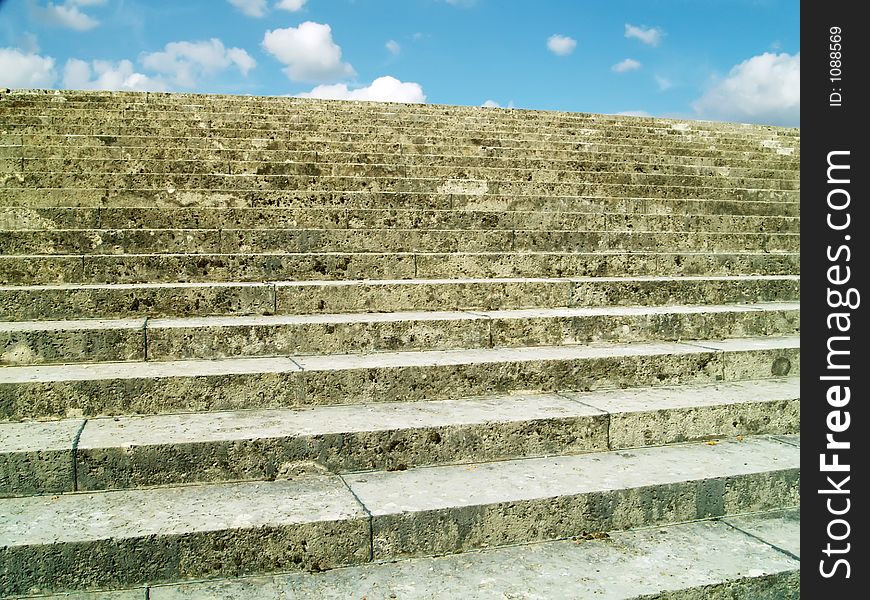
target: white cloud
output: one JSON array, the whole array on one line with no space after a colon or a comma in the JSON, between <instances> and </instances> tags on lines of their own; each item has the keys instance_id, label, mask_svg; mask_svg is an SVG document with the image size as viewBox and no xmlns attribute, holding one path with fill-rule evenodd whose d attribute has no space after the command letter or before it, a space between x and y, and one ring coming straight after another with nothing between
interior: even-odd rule
<instances>
[{"instance_id":1,"label":"white cloud","mask_svg":"<svg viewBox=\"0 0 870 600\"><path fill-rule=\"evenodd\" d=\"M476 4L476 0L444 0L449 4L456 6L466 7L470 7Z\"/></svg>"},{"instance_id":2,"label":"white cloud","mask_svg":"<svg viewBox=\"0 0 870 600\"><path fill-rule=\"evenodd\" d=\"M100 22L81 11L78 6L94 6L103 4L103 0L68 0L62 4L48 3L44 6L32 5L33 14L36 19L44 24L63 27L79 31L87 31L98 26Z\"/></svg>"},{"instance_id":3,"label":"white cloud","mask_svg":"<svg viewBox=\"0 0 870 600\"><path fill-rule=\"evenodd\" d=\"M301 10L306 3L307 0L279 0L275 6L278 9L294 12Z\"/></svg>"},{"instance_id":4,"label":"white cloud","mask_svg":"<svg viewBox=\"0 0 870 600\"><path fill-rule=\"evenodd\" d=\"M573 52L577 44L576 40L575 40L570 37L557 34L553 34L547 41L547 46L550 51L560 56L564 56Z\"/></svg>"},{"instance_id":5,"label":"white cloud","mask_svg":"<svg viewBox=\"0 0 870 600\"><path fill-rule=\"evenodd\" d=\"M63 86L68 89L93 90L144 91L164 91L168 88L165 83L135 71L132 63L128 60L122 60L116 63L110 61L96 60L90 63L77 59L69 59L64 67Z\"/></svg>"},{"instance_id":6,"label":"white cloud","mask_svg":"<svg viewBox=\"0 0 870 600\"><path fill-rule=\"evenodd\" d=\"M352 65L341 61L342 50L332 39L331 26L309 21L295 27L266 31L262 44L265 50L287 66L282 70L291 80L314 82L327 82L355 75Z\"/></svg>"},{"instance_id":7,"label":"white cloud","mask_svg":"<svg viewBox=\"0 0 870 600\"><path fill-rule=\"evenodd\" d=\"M701 117L755 123L798 126L800 118L800 52L794 55L765 53L753 57L733 67L726 78L718 82L691 105Z\"/></svg>"},{"instance_id":8,"label":"white cloud","mask_svg":"<svg viewBox=\"0 0 870 600\"><path fill-rule=\"evenodd\" d=\"M612 66L612 70L618 73L622 73L635 70L640 69L642 65L639 61L629 58L627 58L622 61Z\"/></svg>"},{"instance_id":9,"label":"white cloud","mask_svg":"<svg viewBox=\"0 0 870 600\"><path fill-rule=\"evenodd\" d=\"M422 88L418 83L408 82L402 82L392 76L386 76L375 79L370 86L350 90L347 85L342 83L331 85L319 85L309 92L298 94L298 97L312 98L389 102L418 103L425 103L426 97Z\"/></svg>"},{"instance_id":10,"label":"white cloud","mask_svg":"<svg viewBox=\"0 0 870 600\"><path fill-rule=\"evenodd\" d=\"M625 37L630 39L632 38L637 39L645 44L652 46L657 46L659 45L664 34L663 30L657 27L652 27L636 26L629 24L625 24Z\"/></svg>"},{"instance_id":11,"label":"white cloud","mask_svg":"<svg viewBox=\"0 0 870 600\"><path fill-rule=\"evenodd\" d=\"M660 75L656 75L655 80L657 84L660 91L665 91L671 88L673 84L669 79L665 77Z\"/></svg>"},{"instance_id":12,"label":"white cloud","mask_svg":"<svg viewBox=\"0 0 870 600\"><path fill-rule=\"evenodd\" d=\"M511 109L515 108L514 100L510 100L507 105L503 107L502 105L492 99L488 99L480 106L490 108L504 108Z\"/></svg>"},{"instance_id":13,"label":"white cloud","mask_svg":"<svg viewBox=\"0 0 870 600\"><path fill-rule=\"evenodd\" d=\"M0 87L19 88L43 88L52 86L56 78L54 67L55 62L53 58L43 56L30 52L24 52L17 48L0 48Z\"/></svg>"},{"instance_id":14,"label":"white cloud","mask_svg":"<svg viewBox=\"0 0 870 600\"><path fill-rule=\"evenodd\" d=\"M248 16L257 18L265 16L267 11L267 5L266 0L228 0L228 2L244 14Z\"/></svg>"},{"instance_id":15,"label":"white cloud","mask_svg":"<svg viewBox=\"0 0 870 600\"><path fill-rule=\"evenodd\" d=\"M640 110L628 110L630 111L625 111L614 113L619 116L624 116L645 117L651 117L652 115L646 111Z\"/></svg>"},{"instance_id":16,"label":"white cloud","mask_svg":"<svg viewBox=\"0 0 870 600\"><path fill-rule=\"evenodd\" d=\"M244 77L256 66L256 61L242 48L226 48L218 38L212 38L211 40L192 42L184 41L167 43L163 51L143 54L140 58L141 64L148 69L171 77L177 86L187 88L195 87L198 81L202 76L216 73L231 67L236 67Z\"/></svg>"},{"instance_id":17,"label":"white cloud","mask_svg":"<svg viewBox=\"0 0 870 600\"><path fill-rule=\"evenodd\" d=\"M401 50L400 44L394 40L390 39L385 45L386 49L394 56L400 54Z\"/></svg>"}]
</instances>

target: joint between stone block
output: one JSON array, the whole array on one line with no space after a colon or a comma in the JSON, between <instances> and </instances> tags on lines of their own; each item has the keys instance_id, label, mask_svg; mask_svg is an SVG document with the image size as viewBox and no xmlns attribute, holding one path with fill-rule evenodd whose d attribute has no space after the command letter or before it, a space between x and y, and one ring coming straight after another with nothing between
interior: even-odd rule
<instances>
[{"instance_id":1,"label":"joint between stone block","mask_svg":"<svg viewBox=\"0 0 870 600\"><path fill-rule=\"evenodd\" d=\"M84 419L73 439L71 451L71 457L72 465L71 463L72 475L72 491L75 492L79 491L78 486L77 452L81 436L88 420Z\"/></svg>"},{"instance_id":2,"label":"joint between stone block","mask_svg":"<svg viewBox=\"0 0 870 600\"><path fill-rule=\"evenodd\" d=\"M730 528L746 536L772 548L778 552L783 554L795 560L800 561L800 557L785 549L743 529L729 522L725 517L719 520Z\"/></svg>"},{"instance_id":3,"label":"joint between stone block","mask_svg":"<svg viewBox=\"0 0 870 600\"><path fill-rule=\"evenodd\" d=\"M373 530L373 517L367 506L365 505L345 479L343 475L339 474L338 476L342 482L359 505L366 515L368 523L369 543L369 555L368 559L371 563L374 559L373 539L374 535Z\"/></svg>"}]
</instances>

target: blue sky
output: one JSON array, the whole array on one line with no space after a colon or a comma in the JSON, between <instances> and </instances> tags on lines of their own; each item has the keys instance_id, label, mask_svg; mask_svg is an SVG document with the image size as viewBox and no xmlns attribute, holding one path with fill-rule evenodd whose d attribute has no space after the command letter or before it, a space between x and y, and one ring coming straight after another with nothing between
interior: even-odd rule
<instances>
[{"instance_id":1,"label":"blue sky","mask_svg":"<svg viewBox=\"0 0 870 600\"><path fill-rule=\"evenodd\" d=\"M0 87L163 90L266 95L292 95L511 107L715 119L799 126L799 2L795 0L537 0L63 0L7 0L0 4Z\"/></svg>"}]
</instances>

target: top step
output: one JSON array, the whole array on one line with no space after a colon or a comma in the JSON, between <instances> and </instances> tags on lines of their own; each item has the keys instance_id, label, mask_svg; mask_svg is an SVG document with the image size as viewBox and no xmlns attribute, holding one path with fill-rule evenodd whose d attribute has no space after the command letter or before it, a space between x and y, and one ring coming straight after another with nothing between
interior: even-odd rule
<instances>
[{"instance_id":1,"label":"top step","mask_svg":"<svg viewBox=\"0 0 870 600\"><path fill-rule=\"evenodd\" d=\"M278 97L255 97L194 94L169 94L122 92L91 92L35 90L17 90L0 96L3 106L19 111L23 109L60 108L84 108L92 112L96 104L101 110L172 111L191 113L221 113L246 119L253 115L279 114L285 117L300 114L314 116L319 113L333 118L339 115L365 115L369 121L379 119L393 121L423 117L448 117L454 121L465 118L487 121L512 122L528 125L550 125L559 127L580 126L594 124L606 126L621 125L635 127L666 128L678 132L698 131L758 135L762 134L799 140L799 130L794 128L637 117L513 109L502 110L478 107L358 102Z\"/></svg>"}]
</instances>

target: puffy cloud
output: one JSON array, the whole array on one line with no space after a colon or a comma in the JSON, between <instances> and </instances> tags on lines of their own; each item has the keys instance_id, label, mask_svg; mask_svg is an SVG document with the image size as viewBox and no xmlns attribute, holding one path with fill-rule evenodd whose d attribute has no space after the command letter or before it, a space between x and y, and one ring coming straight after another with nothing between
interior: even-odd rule
<instances>
[{"instance_id":1,"label":"puffy cloud","mask_svg":"<svg viewBox=\"0 0 870 600\"><path fill-rule=\"evenodd\" d=\"M726 78L718 82L691 105L701 117L755 123L795 126L799 125L800 115L800 52L794 55L765 53L753 57L733 67Z\"/></svg>"},{"instance_id":2,"label":"puffy cloud","mask_svg":"<svg viewBox=\"0 0 870 600\"><path fill-rule=\"evenodd\" d=\"M490 108L504 108L511 109L515 108L514 102L513 100L509 101L506 107L502 107L499 103L491 99L488 99L480 106Z\"/></svg>"},{"instance_id":3,"label":"puffy cloud","mask_svg":"<svg viewBox=\"0 0 870 600\"><path fill-rule=\"evenodd\" d=\"M84 13L79 6L94 6L103 4L106 0L68 0L62 4L48 3L44 6L32 5L33 14L36 19L44 24L63 27L79 31L87 31L98 26L99 21Z\"/></svg>"},{"instance_id":4,"label":"puffy cloud","mask_svg":"<svg viewBox=\"0 0 870 600\"><path fill-rule=\"evenodd\" d=\"M239 10L244 14L248 16L257 18L265 16L267 11L267 4L266 0L228 0L228 2Z\"/></svg>"},{"instance_id":5,"label":"puffy cloud","mask_svg":"<svg viewBox=\"0 0 870 600\"><path fill-rule=\"evenodd\" d=\"M42 56L32 52L24 52L17 48L0 48L0 87L19 88L40 88L49 87L54 84L56 77L54 66L55 62L53 58Z\"/></svg>"},{"instance_id":6,"label":"puffy cloud","mask_svg":"<svg viewBox=\"0 0 870 600\"><path fill-rule=\"evenodd\" d=\"M630 39L632 38L637 39L643 43L652 46L657 46L659 45L664 34L663 30L657 27L652 27L636 26L629 24L625 24L625 37Z\"/></svg>"},{"instance_id":7,"label":"puffy cloud","mask_svg":"<svg viewBox=\"0 0 870 600\"><path fill-rule=\"evenodd\" d=\"M298 97L328 99L353 100L388 102L417 103L425 103L426 97L422 88L418 83L408 82L403 82L391 76L385 76L375 79L370 86L353 89L349 89L347 85L342 83L331 85L319 85L309 92L298 94Z\"/></svg>"},{"instance_id":8,"label":"puffy cloud","mask_svg":"<svg viewBox=\"0 0 870 600\"><path fill-rule=\"evenodd\" d=\"M612 66L612 70L618 73L622 73L635 70L640 69L642 65L639 61L629 58L627 58L622 61Z\"/></svg>"},{"instance_id":9,"label":"puffy cloud","mask_svg":"<svg viewBox=\"0 0 870 600\"><path fill-rule=\"evenodd\" d=\"M110 61L96 60L90 63L77 59L69 59L64 67L63 86L68 89L134 91L164 91L168 88L165 83L157 79L153 79L141 73L135 71L132 63L128 60L122 60L116 63Z\"/></svg>"},{"instance_id":10,"label":"puffy cloud","mask_svg":"<svg viewBox=\"0 0 870 600\"><path fill-rule=\"evenodd\" d=\"M399 43L394 40L389 40L385 45L386 49L393 55L398 55L401 51L401 47Z\"/></svg>"},{"instance_id":11,"label":"puffy cloud","mask_svg":"<svg viewBox=\"0 0 870 600\"><path fill-rule=\"evenodd\" d=\"M294 12L301 10L306 3L307 0L279 0L275 6L278 9Z\"/></svg>"},{"instance_id":12,"label":"puffy cloud","mask_svg":"<svg viewBox=\"0 0 870 600\"><path fill-rule=\"evenodd\" d=\"M560 56L564 56L572 53L576 47L577 43L573 38L557 34L554 34L548 38L547 45L548 49L555 54Z\"/></svg>"},{"instance_id":13,"label":"puffy cloud","mask_svg":"<svg viewBox=\"0 0 870 600\"><path fill-rule=\"evenodd\" d=\"M218 38L212 38L211 40L193 42L183 41L167 43L163 51L143 54L140 58L141 63L145 68L171 77L177 86L187 88L194 87L202 76L213 74L234 66L245 76L256 66L256 61L242 48L226 48Z\"/></svg>"},{"instance_id":14,"label":"puffy cloud","mask_svg":"<svg viewBox=\"0 0 870 600\"><path fill-rule=\"evenodd\" d=\"M265 50L287 66L282 70L291 80L314 82L328 82L354 75L355 71L350 64L341 61L342 50L333 40L330 25L307 21L294 28L277 29L266 31L262 44Z\"/></svg>"}]
</instances>

